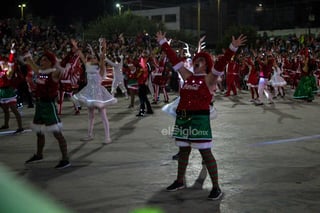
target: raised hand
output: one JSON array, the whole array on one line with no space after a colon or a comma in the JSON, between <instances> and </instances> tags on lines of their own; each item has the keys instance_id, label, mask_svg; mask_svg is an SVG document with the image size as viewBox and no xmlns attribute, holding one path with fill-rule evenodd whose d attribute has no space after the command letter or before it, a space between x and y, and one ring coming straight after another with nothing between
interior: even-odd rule
<instances>
[{"instance_id":1,"label":"raised hand","mask_svg":"<svg viewBox=\"0 0 320 213\"><path fill-rule=\"evenodd\" d=\"M202 44L204 41L206 37L206 35L205 35L201 37L198 43L198 44Z\"/></svg>"},{"instance_id":2,"label":"raised hand","mask_svg":"<svg viewBox=\"0 0 320 213\"><path fill-rule=\"evenodd\" d=\"M184 42L185 46L183 49L186 51L185 56L187 57L191 57L190 48L189 50L189 46L186 42L185 44Z\"/></svg>"},{"instance_id":3,"label":"raised hand","mask_svg":"<svg viewBox=\"0 0 320 213\"><path fill-rule=\"evenodd\" d=\"M205 42L204 41L206 37L205 35L202 37L201 37L198 43L198 50L197 51L198 53L202 51L201 50L205 48L206 46Z\"/></svg>"},{"instance_id":4,"label":"raised hand","mask_svg":"<svg viewBox=\"0 0 320 213\"><path fill-rule=\"evenodd\" d=\"M87 47L90 51L91 56L92 55L95 55L94 51L92 46L91 46L88 42Z\"/></svg>"},{"instance_id":5,"label":"raised hand","mask_svg":"<svg viewBox=\"0 0 320 213\"><path fill-rule=\"evenodd\" d=\"M106 47L107 43L105 38L102 38L101 43L102 48L106 49Z\"/></svg>"},{"instance_id":6,"label":"raised hand","mask_svg":"<svg viewBox=\"0 0 320 213\"><path fill-rule=\"evenodd\" d=\"M232 45L237 48L240 46L244 45L247 40L247 37L242 34L237 38L236 40L234 36L232 36Z\"/></svg>"}]
</instances>

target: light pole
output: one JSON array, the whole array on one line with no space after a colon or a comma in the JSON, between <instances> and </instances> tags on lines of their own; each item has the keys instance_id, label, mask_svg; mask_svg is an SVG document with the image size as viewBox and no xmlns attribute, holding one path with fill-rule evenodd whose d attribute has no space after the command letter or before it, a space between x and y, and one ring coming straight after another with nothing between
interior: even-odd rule
<instances>
[{"instance_id":1,"label":"light pole","mask_svg":"<svg viewBox=\"0 0 320 213\"><path fill-rule=\"evenodd\" d=\"M121 11L122 5L118 3L116 5L117 9L118 7L119 15L121 15Z\"/></svg>"},{"instance_id":2,"label":"light pole","mask_svg":"<svg viewBox=\"0 0 320 213\"><path fill-rule=\"evenodd\" d=\"M200 0L198 0L197 5L197 17L198 15L197 20L197 31L198 41L200 38L200 32L201 18L201 7Z\"/></svg>"},{"instance_id":3,"label":"light pole","mask_svg":"<svg viewBox=\"0 0 320 213\"><path fill-rule=\"evenodd\" d=\"M18 7L20 8L21 12L21 20L25 19L24 18L24 9L26 6L26 4L22 3L24 4L19 4Z\"/></svg>"},{"instance_id":4,"label":"light pole","mask_svg":"<svg viewBox=\"0 0 320 213\"><path fill-rule=\"evenodd\" d=\"M310 40L311 36L311 28L312 22L316 21L315 20L315 15L314 14L310 12L310 11L309 9L308 22L308 35Z\"/></svg>"},{"instance_id":5,"label":"light pole","mask_svg":"<svg viewBox=\"0 0 320 213\"><path fill-rule=\"evenodd\" d=\"M221 4L220 0L217 0L217 12L218 30L217 29L218 33L218 39L219 43L221 39L221 29L222 31L221 26L221 16L220 12Z\"/></svg>"}]
</instances>

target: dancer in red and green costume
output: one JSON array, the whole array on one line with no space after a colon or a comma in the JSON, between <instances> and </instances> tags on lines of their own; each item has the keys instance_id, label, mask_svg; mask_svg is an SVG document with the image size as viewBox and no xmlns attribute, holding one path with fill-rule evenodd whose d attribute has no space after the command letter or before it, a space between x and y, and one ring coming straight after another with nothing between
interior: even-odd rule
<instances>
[{"instance_id":1,"label":"dancer in red and green costume","mask_svg":"<svg viewBox=\"0 0 320 213\"><path fill-rule=\"evenodd\" d=\"M0 106L3 110L4 114L4 123L0 128L1 129L8 129L9 127L10 114L10 110L13 112L16 118L17 122L18 128L14 133L19 133L24 131L23 127L22 126L22 121L21 116L18 110L17 109L17 96L13 86L12 86L14 82L13 76L14 72L14 61L15 63L14 54L15 56L14 44L12 44L9 56L7 60L4 59L0 59Z\"/></svg>"},{"instance_id":2,"label":"dancer in red and green costume","mask_svg":"<svg viewBox=\"0 0 320 213\"><path fill-rule=\"evenodd\" d=\"M163 51L165 51L169 60L172 64L174 70L179 72L185 82L180 91L180 101L177 109L177 113L173 135L176 140L176 144L179 148L179 153L177 178L171 185L167 187L167 191L175 191L186 187L184 182L184 178L190 154L192 148L198 149L205 163L211 178L212 184L212 189L208 197L211 200L218 200L223 196L219 186L217 167L216 161L211 151L212 145L212 139L210 121L210 104L212 99L214 86L217 82L218 76L222 75L227 64L240 46L245 45L246 37L241 35L236 39L232 36L232 41L229 47L221 58L213 65L213 61L211 55L205 52L200 52L195 55L193 59L193 73L183 66L183 60L177 56L175 52L169 45L165 37L166 34L162 32L157 32L157 40L160 44Z\"/></svg>"},{"instance_id":3,"label":"dancer in red and green costume","mask_svg":"<svg viewBox=\"0 0 320 213\"><path fill-rule=\"evenodd\" d=\"M33 120L32 129L36 132L37 136L37 152L30 159L25 162L26 164L42 160L43 158L43 151L45 143L45 132L52 132L55 138L58 140L62 158L56 166L55 168L60 169L65 168L70 166L67 149L67 144L65 139L62 133L62 124L57 112L56 103L55 105L58 94L59 81L62 73L56 64L57 62L56 58L54 54L50 52L44 52L42 56L39 59L39 66L33 61L30 54L28 54L25 56L27 64L29 64L37 76L36 83L36 103L35 114Z\"/></svg>"}]
</instances>

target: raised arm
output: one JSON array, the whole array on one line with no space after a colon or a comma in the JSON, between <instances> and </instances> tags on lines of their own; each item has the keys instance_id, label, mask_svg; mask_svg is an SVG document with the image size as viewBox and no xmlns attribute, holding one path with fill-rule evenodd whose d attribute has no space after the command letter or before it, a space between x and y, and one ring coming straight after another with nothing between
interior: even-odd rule
<instances>
[{"instance_id":1,"label":"raised arm","mask_svg":"<svg viewBox=\"0 0 320 213\"><path fill-rule=\"evenodd\" d=\"M100 43L100 50L101 48L100 57L99 65L100 67L100 75L103 77L106 73L105 54L106 56L106 40L104 38L100 39L102 38L99 39Z\"/></svg>"},{"instance_id":2,"label":"raised arm","mask_svg":"<svg viewBox=\"0 0 320 213\"><path fill-rule=\"evenodd\" d=\"M203 38L202 36L198 42L198 46L197 51L198 53L203 49L207 46L206 45L204 41L206 37L207 36L203 36Z\"/></svg>"},{"instance_id":3,"label":"raised arm","mask_svg":"<svg viewBox=\"0 0 320 213\"><path fill-rule=\"evenodd\" d=\"M113 67L116 67L117 65L117 64L109 59L110 58L105 57L105 61L110 65Z\"/></svg>"},{"instance_id":4,"label":"raised arm","mask_svg":"<svg viewBox=\"0 0 320 213\"><path fill-rule=\"evenodd\" d=\"M226 66L229 62L240 46L244 45L247 39L245 38L247 37L241 34L238 38L236 38L233 36L232 35L232 40L229 46L229 48L227 48L223 56L219 58L219 59L214 65L212 72L209 72L206 78L206 82L209 88L210 88L215 84L218 77L224 74L224 71Z\"/></svg>"},{"instance_id":5,"label":"raised arm","mask_svg":"<svg viewBox=\"0 0 320 213\"><path fill-rule=\"evenodd\" d=\"M74 39L70 39L70 42L73 46L73 52L75 52L79 55L80 59L84 65L86 63L86 59L82 51L80 51L82 50L78 48L78 44L76 40Z\"/></svg>"},{"instance_id":6,"label":"raised arm","mask_svg":"<svg viewBox=\"0 0 320 213\"><path fill-rule=\"evenodd\" d=\"M12 43L9 56L8 59L8 66L7 77L10 79L12 76L14 71L14 67L15 53L16 52L14 46L15 48L15 43Z\"/></svg>"},{"instance_id":7,"label":"raised arm","mask_svg":"<svg viewBox=\"0 0 320 213\"><path fill-rule=\"evenodd\" d=\"M173 68L174 70L179 72L183 79L186 79L193 74L193 73L184 67L183 59L178 57L174 50L170 47L166 38L166 33L161 31L159 31L158 33L157 31L156 38L157 40L161 46L162 49L166 54L170 62L173 66Z\"/></svg>"},{"instance_id":8,"label":"raised arm","mask_svg":"<svg viewBox=\"0 0 320 213\"><path fill-rule=\"evenodd\" d=\"M36 74L39 74L40 67L35 63L30 52L29 52L24 55L24 59L26 63L27 64L31 67L32 71Z\"/></svg>"}]
</instances>

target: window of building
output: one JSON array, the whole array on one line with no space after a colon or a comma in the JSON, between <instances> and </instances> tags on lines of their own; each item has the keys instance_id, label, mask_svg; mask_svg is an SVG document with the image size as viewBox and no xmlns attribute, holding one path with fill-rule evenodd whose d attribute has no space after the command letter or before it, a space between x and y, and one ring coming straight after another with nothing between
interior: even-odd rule
<instances>
[{"instance_id":1,"label":"window of building","mask_svg":"<svg viewBox=\"0 0 320 213\"><path fill-rule=\"evenodd\" d=\"M153 15L155 16L151 16L151 20L157 22L161 22L162 20L162 16L160 15Z\"/></svg>"},{"instance_id":2,"label":"window of building","mask_svg":"<svg viewBox=\"0 0 320 213\"><path fill-rule=\"evenodd\" d=\"M176 22L177 18L176 20L176 14L167 14L169 15L165 15L165 22Z\"/></svg>"}]
</instances>

